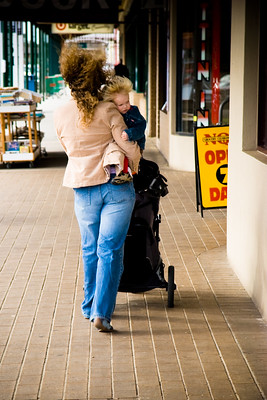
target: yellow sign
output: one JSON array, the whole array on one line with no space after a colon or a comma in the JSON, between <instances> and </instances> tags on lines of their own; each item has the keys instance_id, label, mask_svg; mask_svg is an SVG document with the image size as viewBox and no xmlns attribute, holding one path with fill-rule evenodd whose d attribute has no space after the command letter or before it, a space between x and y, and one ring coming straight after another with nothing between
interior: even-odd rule
<instances>
[{"instance_id":1,"label":"yellow sign","mask_svg":"<svg viewBox=\"0 0 267 400\"><path fill-rule=\"evenodd\" d=\"M99 24L79 23L58 23L56 24L52 24L52 33L65 34L84 34L109 33L113 33L114 29L114 25L112 24Z\"/></svg>"},{"instance_id":2,"label":"yellow sign","mask_svg":"<svg viewBox=\"0 0 267 400\"><path fill-rule=\"evenodd\" d=\"M210 126L196 129L196 139L197 151L198 169L197 173L199 176L201 195L202 205L204 208L227 207L227 187L228 165L228 153L229 131L229 126Z\"/></svg>"}]
</instances>

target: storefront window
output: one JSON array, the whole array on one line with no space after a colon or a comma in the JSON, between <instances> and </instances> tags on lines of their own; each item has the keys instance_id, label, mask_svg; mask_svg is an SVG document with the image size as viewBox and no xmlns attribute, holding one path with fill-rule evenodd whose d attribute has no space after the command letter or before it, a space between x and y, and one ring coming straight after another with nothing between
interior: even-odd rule
<instances>
[{"instance_id":1,"label":"storefront window","mask_svg":"<svg viewBox=\"0 0 267 400\"><path fill-rule=\"evenodd\" d=\"M188 135L193 134L193 123L195 91L195 63L194 20L192 17L192 9L194 9L194 4L183 3L178 7L177 24L178 29L177 34L177 108L176 129L178 133Z\"/></svg>"},{"instance_id":2,"label":"storefront window","mask_svg":"<svg viewBox=\"0 0 267 400\"><path fill-rule=\"evenodd\" d=\"M178 11L177 20L178 31L177 36L177 109L176 130L179 135L194 135L194 125L205 126L229 123L229 108L230 68L230 29L231 7L230 1L213 0L204 2L199 0L192 0L181 5Z\"/></svg>"},{"instance_id":3,"label":"storefront window","mask_svg":"<svg viewBox=\"0 0 267 400\"><path fill-rule=\"evenodd\" d=\"M182 130L186 132L192 132L193 114L193 100L194 78L194 61L193 32L183 32L182 37L183 37L182 42L182 91L181 95L182 99Z\"/></svg>"}]
</instances>

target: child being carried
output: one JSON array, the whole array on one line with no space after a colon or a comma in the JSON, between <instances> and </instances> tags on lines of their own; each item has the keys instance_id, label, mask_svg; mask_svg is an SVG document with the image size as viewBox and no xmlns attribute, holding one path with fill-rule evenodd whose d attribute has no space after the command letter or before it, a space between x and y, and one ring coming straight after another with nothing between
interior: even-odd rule
<instances>
[{"instance_id":1,"label":"child being carried","mask_svg":"<svg viewBox=\"0 0 267 400\"><path fill-rule=\"evenodd\" d=\"M121 113L128 128L123 131L121 135L123 140L136 141L140 147L141 155L145 147L145 143L146 139L145 135L146 121L139 111L138 107L130 104L129 98L129 94L132 90L133 86L131 81L125 77L115 76L109 84L105 88L103 97L104 101L112 101L117 107L120 113ZM111 170L116 171L116 176L110 181L114 184L120 184L128 182L132 180L132 175L136 171L131 171L128 165L128 160L123 153L119 146L114 142L107 147L104 159L104 167L110 174Z\"/></svg>"}]
</instances>

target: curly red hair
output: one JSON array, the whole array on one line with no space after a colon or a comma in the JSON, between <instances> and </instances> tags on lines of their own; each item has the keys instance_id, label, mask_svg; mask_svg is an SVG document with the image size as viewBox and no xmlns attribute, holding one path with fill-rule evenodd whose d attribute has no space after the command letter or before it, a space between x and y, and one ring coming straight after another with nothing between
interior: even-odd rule
<instances>
[{"instance_id":1,"label":"curly red hair","mask_svg":"<svg viewBox=\"0 0 267 400\"><path fill-rule=\"evenodd\" d=\"M81 48L76 44L64 44L62 48L59 60L60 66L60 71L64 80L69 86L71 90L71 94L76 101L78 108L82 114L81 121L84 126L90 123L93 117L94 109L102 98L101 86L107 82L109 74L108 70L103 69L107 59L106 58L104 53L99 51L91 51L87 49Z\"/></svg>"}]
</instances>

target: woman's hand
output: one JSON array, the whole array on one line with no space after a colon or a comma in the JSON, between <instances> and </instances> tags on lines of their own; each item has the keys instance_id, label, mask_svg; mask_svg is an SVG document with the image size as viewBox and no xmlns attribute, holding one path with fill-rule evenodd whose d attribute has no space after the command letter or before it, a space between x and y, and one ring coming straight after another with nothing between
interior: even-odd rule
<instances>
[{"instance_id":1,"label":"woman's hand","mask_svg":"<svg viewBox=\"0 0 267 400\"><path fill-rule=\"evenodd\" d=\"M128 141L129 140L128 135L124 130L121 135L121 138L126 141Z\"/></svg>"}]
</instances>

